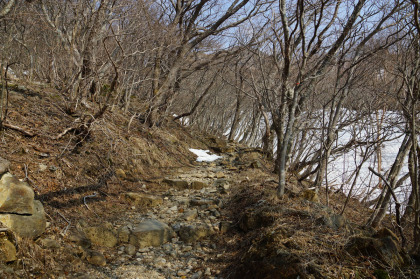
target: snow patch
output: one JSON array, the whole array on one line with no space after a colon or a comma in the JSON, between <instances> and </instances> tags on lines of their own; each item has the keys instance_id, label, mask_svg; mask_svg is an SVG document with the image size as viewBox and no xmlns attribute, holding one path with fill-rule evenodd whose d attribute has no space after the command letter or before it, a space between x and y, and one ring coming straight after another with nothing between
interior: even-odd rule
<instances>
[{"instance_id":1,"label":"snow patch","mask_svg":"<svg viewBox=\"0 0 420 279\"><path fill-rule=\"evenodd\" d=\"M198 156L196 160L196 161L201 162L211 162L223 157L214 154L210 154L210 152L209 150L191 149L193 148L189 149L191 152Z\"/></svg>"}]
</instances>

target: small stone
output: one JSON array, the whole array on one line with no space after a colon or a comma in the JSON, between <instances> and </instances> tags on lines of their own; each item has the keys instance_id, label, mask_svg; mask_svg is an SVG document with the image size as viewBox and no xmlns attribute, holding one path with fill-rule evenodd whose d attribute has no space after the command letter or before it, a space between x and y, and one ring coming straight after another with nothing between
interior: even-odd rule
<instances>
[{"instance_id":1,"label":"small stone","mask_svg":"<svg viewBox=\"0 0 420 279\"><path fill-rule=\"evenodd\" d=\"M105 266L106 264L106 260L103 254L99 252L95 251L87 251L86 256L86 260L91 264L99 266Z\"/></svg>"},{"instance_id":2,"label":"small stone","mask_svg":"<svg viewBox=\"0 0 420 279\"><path fill-rule=\"evenodd\" d=\"M122 226L118 231L118 238L120 242L124 243L128 243L129 241L131 232L128 226Z\"/></svg>"},{"instance_id":3,"label":"small stone","mask_svg":"<svg viewBox=\"0 0 420 279\"><path fill-rule=\"evenodd\" d=\"M191 209L193 210L189 210L184 213L183 218L187 221L191 221L197 218L198 217L198 213L197 209Z\"/></svg>"},{"instance_id":4,"label":"small stone","mask_svg":"<svg viewBox=\"0 0 420 279\"><path fill-rule=\"evenodd\" d=\"M39 164L39 171L41 172L45 172L43 171L47 170L48 166L44 164Z\"/></svg>"},{"instance_id":5,"label":"small stone","mask_svg":"<svg viewBox=\"0 0 420 279\"><path fill-rule=\"evenodd\" d=\"M50 238L42 238L44 239L40 239L39 242L43 248L50 249L56 249L60 248L60 245L57 240Z\"/></svg>"},{"instance_id":6,"label":"small stone","mask_svg":"<svg viewBox=\"0 0 420 279\"><path fill-rule=\"evenodd\" d=\"M150 251L151 250L147 247L145 248L141 248L137 251L140 253L146 253Z\"/></svg>"},{"instance_id":7,"label":"small stone","mask_svg":"<svg viewBox=\"0 0 420 279\"><path fill-rule=\"evenodd\" d=\"M183 270L179 270L177 273L178 276L186 276L187 274L187 272Z\"/></svg>"},{"instance_id":8,"label":"small stone","mask_svg":"<svg viewBox=\"0 0 420 279\"><path fill-rule=\"evenodd\" d=\"M209 276L211 276L211 270L208 266L205 270L205 271L204 275Z\"/></svg>"},{"instance_id":9,"label":"small stone","mask_svg":"<svg viewBox=\"0 0 420 279\"><path fill-rule=\"evenodd\" d=\"M130 244L129 244L125 247L125 251L128 255L133 256L136 254L136 247L134 245Z\"/></svg>"},{"instance_id":10,"label":"small stone","mask_svg":"<svg viewBox=\"0 0 420 279\"><path fill-rule=\"evenodd\" d=\"M222 216L221 215L219 211L215 209L211 210L211 211L213 215L213 216L218 217Z\"/></svg>"},{"instance_id":11,"label":"small stone","mask_svg":"<svg viewBox=\"0 0 420 279\"><path fill-rule=\"evenodd\" d=\"M176 232L178 232L180 230L181 226L181 224L180 223L176 223L172 225L172 229Z\"/></svg>"},{"instance_id":12,"label":"small stone","mask_svg":"<svg viewBox=\"0 0 420 279\"><path fill-rule=\"evenodd\" d=\"M184 252L188 252L194 249L193 248L192 246L186 246L181 250Z\"/></svg>"},{"instance_id":13,"label":"small stone","mask_svg":"<svg viewBox=\"0 0 420 279\"><path fill-rule=\"evenodd\" d=\"M203 273L201 271L194 273L191 277L191 279L197 279L201 278Z\"/></svg>"},{"instance_id":14,"label":"small stone","mask_svg":"<svg viewBox=\"0 0 420 279\"><path fill-rule=\"evenodd\" d=\"M126 175L125 171L120 168L119 168L115 170L115 174L118 178L122 179L126 179L127 175Z\"/></svg>"},{"instance_id":15,"label":"small stone","mask_svg":"<svg viewBox=\"0 0 420 279\"><path fill-rule=\"evenodd\" d=\"M54 166L50 166L49 169L51 172L54 172L58 170L58 167Z\"/></svg>"},{"instance_id":16,"label":"small stone","mask_svg":"<svg viewBox=\"0 0 420 279\"><path fill-rule=\"evenodd\" d=\"M17 259L16 254L16 248L8 239L2 238L4 239L0 239L0 262L11 262L16 260Z\"/></svg>"}]
</instances>

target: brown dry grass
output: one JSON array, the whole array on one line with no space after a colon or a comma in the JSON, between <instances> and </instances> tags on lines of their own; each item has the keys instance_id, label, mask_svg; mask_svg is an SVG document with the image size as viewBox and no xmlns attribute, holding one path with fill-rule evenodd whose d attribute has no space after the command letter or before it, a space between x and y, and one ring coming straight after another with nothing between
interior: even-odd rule
<instances>
[{"instance_id":1,"label":"brown dry grass","mask_svg":"<svg viewBox=\"0 0 420 279\"><path fill-rule=\"evenodd\" d=\"M58 239L64 239L61 235L68 224L64 218L71 222L70 230L82 219L90 224L98 224L106 220L112 221L118 219L130 206L123 198L122 193L129 191L141 191L141 186L146 182L149 192L163 192L167 187L159 184L160 179L174 172L177 168L194 164L195 157L187 148L205 148L203 142L197 139L198 131L189 131L175 123L169 123L165 129L149 129L134 119L128 128L130 117L118 109L108 110L102 118L95 121L88 135L81 137L74 132L68 133L58 140L53 138L75 124L78 118L89 117L99 109L97 105L90 103L91 108L84 108L75 115L65 114L65 104L62 97L56 90L39 85L29 84L10 86L8 122L37 135L31 138L15 130L7 129L1 131L0 151L3 157L11 162L10 172L19 178L26 179L36 192L36 198L42 201L50 224L44 236L54 236ZM64 273L83 272L84 266L75 253L71 244L63 242L63 251L43 250L35 243L28 240L19 240L19 256L21 260L13 265L18 272L9 276L41 278L47 274L49 279ZM83 198L96 192L98 196L86 199L89 209L84 205Z\"/></svg>"}]
</instances>

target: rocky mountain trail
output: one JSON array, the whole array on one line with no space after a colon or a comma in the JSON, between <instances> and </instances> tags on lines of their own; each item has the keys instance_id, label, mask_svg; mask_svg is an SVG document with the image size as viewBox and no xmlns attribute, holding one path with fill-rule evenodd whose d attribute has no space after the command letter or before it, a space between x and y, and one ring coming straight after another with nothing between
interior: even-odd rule
<instances>
[{"instance_id":1,"label":"rocky mountain trail","mask_svg":"<svg viewBox=\"0 0 420 279\"><path fill-rule=\"evenodd\" d=\"M81 258L97 267L84 274L82 278L217 278L221 271L210 267L215 258L223 256L223 248L217 246L221 235L226 232L230 223L227 217L223 215L224 206L230 191L230 182L236 175L221 162L232 157L224 154L222 158L215 162L197 162L194 167L183 168L174 172L173 176L161 179L160 183L170 185L169 189L159 194L150 193L146 184L141 191L122 194L132 209L113 223L97 226L90 226L83 222L78 224L76 232L70 232L70 239L75 243L88 243L83 249ZM89 256L94 250L98 249L95 256Z\"/></svg>"}]
</instances>

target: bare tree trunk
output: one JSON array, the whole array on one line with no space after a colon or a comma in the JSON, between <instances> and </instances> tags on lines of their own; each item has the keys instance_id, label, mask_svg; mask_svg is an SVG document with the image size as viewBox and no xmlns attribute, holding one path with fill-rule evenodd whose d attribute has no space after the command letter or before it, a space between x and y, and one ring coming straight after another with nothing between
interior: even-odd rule
<instances>
[{"instance_id":1,"label":"bare tree trunk","mask_svg":"<svg viewBox=\"0 0 420 279\"><path fill-rule=\"evenodd\" d=\"M407 155L412 145L412 142L409 135L406 135L399 149L398 153L392 166L389 174L387 178L392 188L394 190L396 185L398 176L402 168L404 159ZM388 207L391 196L391 191L387 188L383 188L381 195L381 197L378 202L376 206L374 211L367 222L367 226L377 227L381 222L385 215Z\"/></svg>"}]
</instances>

